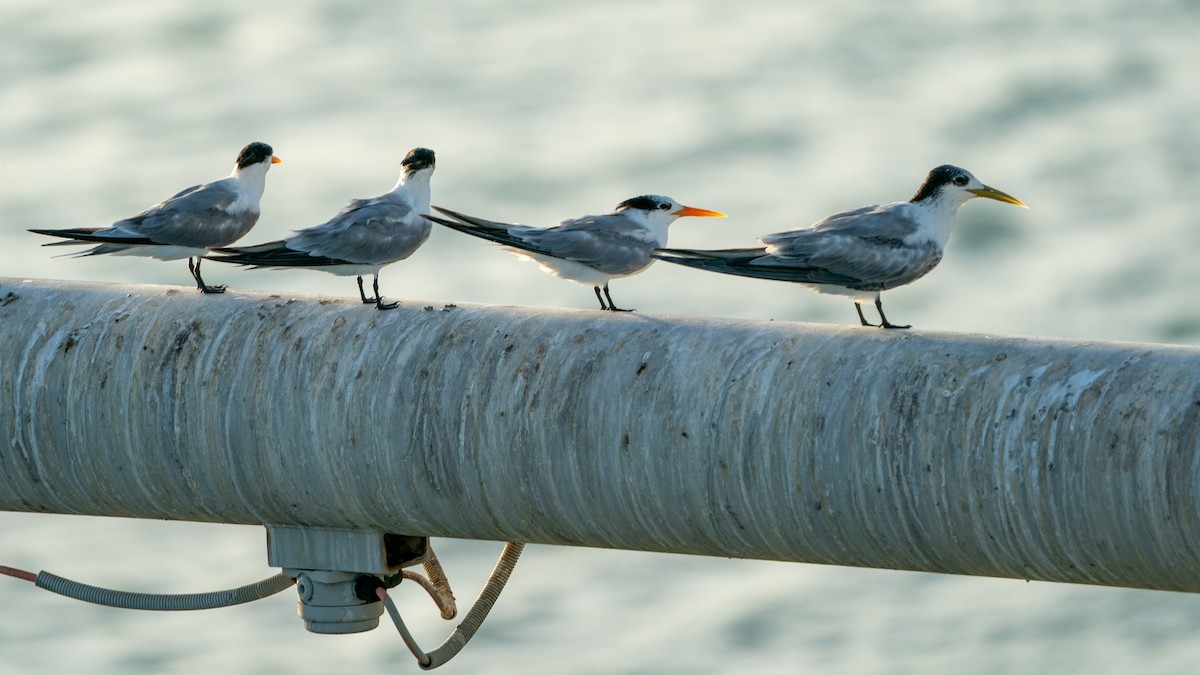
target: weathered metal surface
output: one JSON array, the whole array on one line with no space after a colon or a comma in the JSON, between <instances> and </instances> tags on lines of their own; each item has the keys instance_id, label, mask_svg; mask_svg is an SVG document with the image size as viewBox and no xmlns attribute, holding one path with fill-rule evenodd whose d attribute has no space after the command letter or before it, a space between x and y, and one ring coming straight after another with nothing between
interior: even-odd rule
<instances>
[{"instance_id":1,"label":"weathered metal surface","mask_svg":"<svg viewBox=\"0 0 1200 675\"><path fill-rule=\"evenodd\" d=\"M1200 348L1115 344L510 307L442 306L409 301L390 313L338 299L234 293L202 297L188 289L0 279L0 509L243 523L359 528L424 535L662 551L1195 591L1200 590Z\"/></svg>"}]
</instances>

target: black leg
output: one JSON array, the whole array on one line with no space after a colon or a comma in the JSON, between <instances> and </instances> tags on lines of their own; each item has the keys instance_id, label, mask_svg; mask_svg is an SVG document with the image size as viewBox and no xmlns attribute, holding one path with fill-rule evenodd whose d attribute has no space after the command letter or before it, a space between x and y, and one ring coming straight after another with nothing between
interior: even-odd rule
<instances>
[{"instance_id":1,"label":"black leg","mask_svg":"<svg viewBox=\"0 0 1200 675\"><path fill-rule=\"evenodd\" d=\"M363 304L377 304L378 302L377 297L368 298L365 294L363 286L363 280L361 276L357 276L357 281L358 287Z\"/></svg>"},{"instance_id":2,"label":"black leg","mask_svg":"<svg viewBox=\"0 0 1200 675\"><path fill-rule=\"evenodd\" d=\"M911 328L911 325L898 325L890 323L882 310L881 299L877 296L875 301L875 305L880 315L882 321L881 326L886 329L906 329Z\"/></svg>"},{"instance_id":3,"label":"black leg","mask_svg":"<svg viewBox=\"0 0 1200 675\"><path fill-rule=\"evenodd\" d=\"M202 259L201 257L189 257L188 262L189 270L197 284L197 288L203 293L208 294L215 294L224 293L227 287L226 285L210 286L204 283L201 275L200 266Z\"/></svg>"},{"instance_id":4,"label":"black leg","mask_svg":"<svg viewBox=\"0 0 1200 675\"><path fill-rule=\"evenodd\" d=\"M398 306L398 302L384 303L381 295L379 291L378 276L376 273L373 278L373 286L376 302L376 308L379 310L388 310L396 308Z\"/></svg>"},{"instance_id":5,"label":"black leg","mask_svg":"<svg viewBox=\"0 0 1200 675\"><path fill-rule=\"evenodd\" d=\"M600 304L600 309L603 311L609 309L604 300L601 294L601 288L598 286L594 286L594 291L597 298Z\"/></svg>"},{"instance_id":6,"label":"black leg","mask_svg":"<svg viewBox=\"0 0 1200 675\"><path fill-rule=\"evenodd\" d=\"M868 322L863 313L860 303L856 302L855 301L854 305L859 317L862 326L874 327L876 325Z\"/></svg>"},{"instance_id":7,"label":"black leg","mask_svg":"<svg viewBox=\"0 0 1200 675\"><path fill-rule=\"evenodd\" d=\"M629 309L625 309L617 308L611 297L607 283L606 283L603 289L605 295L608 301L608 310L616 312L629 312L635 310Z\"/></svg>"}]
</instances>

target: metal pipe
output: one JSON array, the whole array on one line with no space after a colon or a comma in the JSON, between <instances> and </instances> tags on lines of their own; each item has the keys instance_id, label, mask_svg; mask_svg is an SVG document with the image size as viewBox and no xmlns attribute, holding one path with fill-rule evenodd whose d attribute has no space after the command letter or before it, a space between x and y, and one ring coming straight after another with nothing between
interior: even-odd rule
<instances>
[{"instance_id":1,"label":"metal pipe","mask_svg":"<svg viewBox=\"0 0 1200 675\"><path fill-rule=\"evenodd\" d=\"M205 298L186 289L0 279L0 509L237 523L318 525L437 536L660 551L1193 591L1200 587L1200 348L1102 343L528 308L405 304L391 312L376 312L353 300L237 293Z\"/></svg>"}]
</instances>

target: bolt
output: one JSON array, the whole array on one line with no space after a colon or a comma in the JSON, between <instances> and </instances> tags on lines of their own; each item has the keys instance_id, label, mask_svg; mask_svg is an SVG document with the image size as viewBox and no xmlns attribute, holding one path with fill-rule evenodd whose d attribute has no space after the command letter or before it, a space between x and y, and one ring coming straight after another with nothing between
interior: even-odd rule
<instances>
[{"instance_id":1,"label":"bolt","mask_svg":"<svg viewBox=\"0 0 1200 675\"><path fill-rule=\"evenodd\" d=\"M314 591L314 584L307 574L300 574L297 578L296 587L300 602L305 603L311 601Z\"/></svg>"}]
</instances>

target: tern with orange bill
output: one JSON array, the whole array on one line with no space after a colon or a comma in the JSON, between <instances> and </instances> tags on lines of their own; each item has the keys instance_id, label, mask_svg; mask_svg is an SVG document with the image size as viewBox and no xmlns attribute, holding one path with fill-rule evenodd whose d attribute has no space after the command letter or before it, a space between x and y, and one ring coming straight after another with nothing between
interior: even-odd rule
<instances>
[{"instance_id":1,"label":"tern with orange bill","mask_svg":"<svg viewBox=\"0 0 1200 675\"><path fill-rule=\"evenodd\" d=\"M223 293L227 286L206 284L201 277L200 262L214 248L228 246L249 232L260 217L260 201L264 191L266 174L271 165L281 161L267 143L253 142L244 147L237 157L232 173L226 178L190 187L134 216L118 221L106 228L32 229L34 233L63 238L67 241L49 243L44 246L98 244L92 248L79 253L75 257L106 254L143 256L161 260L188 259L189 271L201 293Z\"/></svg>"},{"instance_id":2,"label":"tern with orange bill","mask_svg":"<svg viewBox=\"0 0 1200 675\"><path fill-rule=\"evenodd\" d=\"M436 222L468 234L502 244L511 252L537 263L548 273L592 287L603 311L630 311L616 307L608 288L609 280L636 275L654 263L653 251L666 245L669 225L682 216L725 217L722 213L680 204L668 196L644 195L621 202L612 213L566 220L554 227L544 228L486 220L439 207L433 207L451 219L426 216Z\"/></svg>"}]
</instances>

